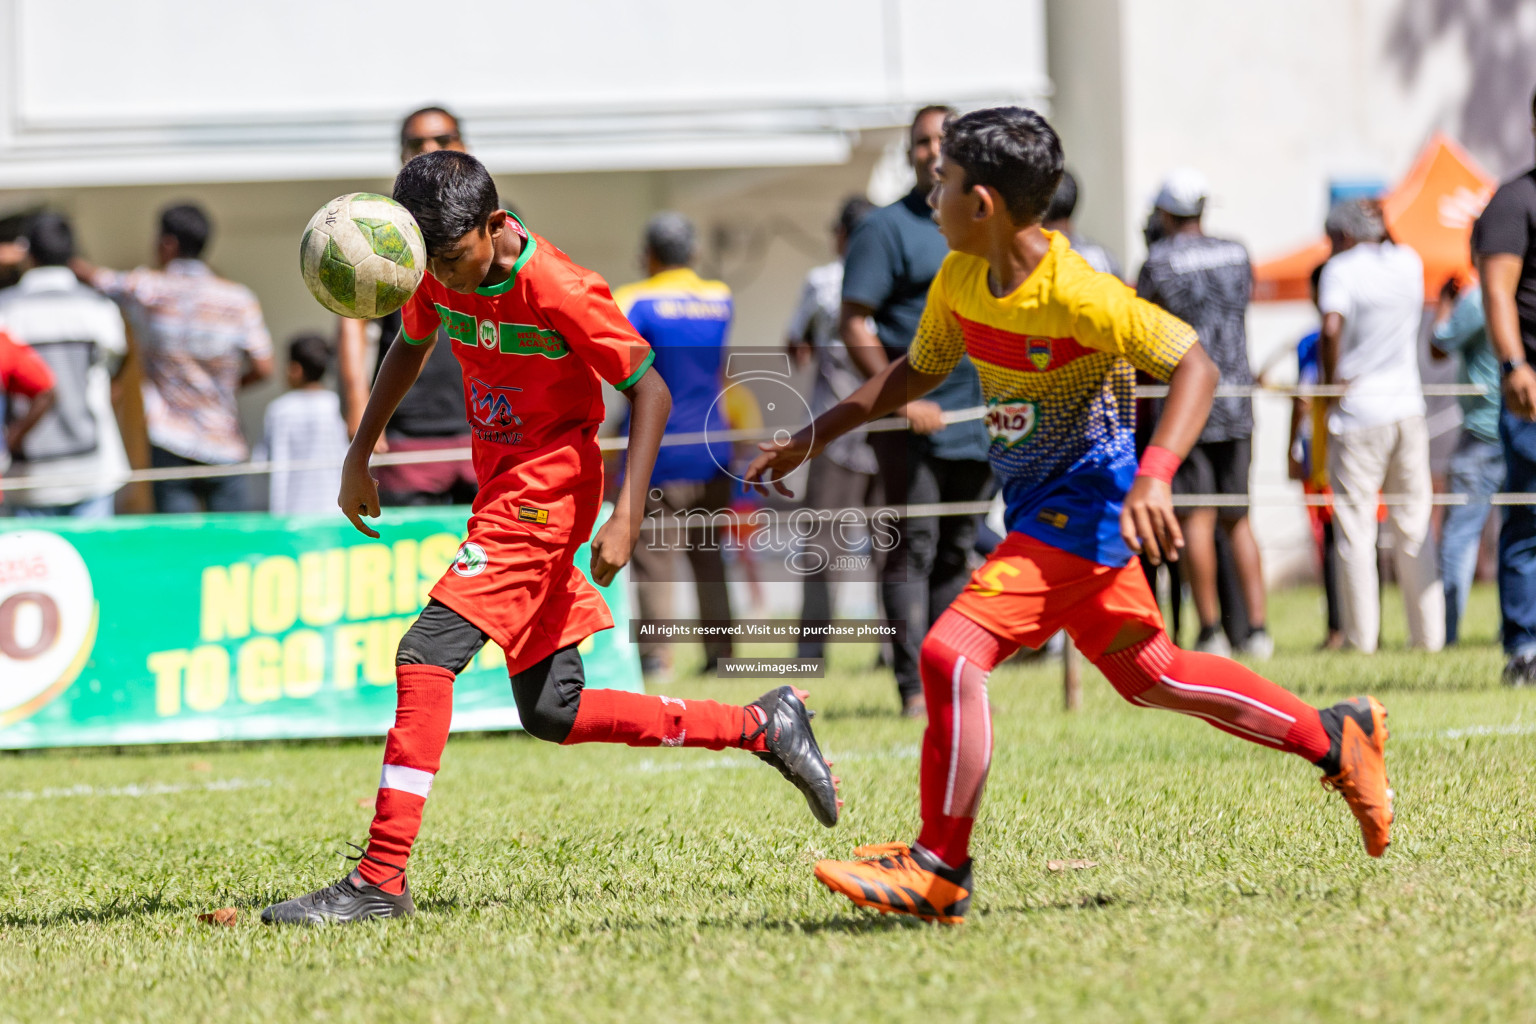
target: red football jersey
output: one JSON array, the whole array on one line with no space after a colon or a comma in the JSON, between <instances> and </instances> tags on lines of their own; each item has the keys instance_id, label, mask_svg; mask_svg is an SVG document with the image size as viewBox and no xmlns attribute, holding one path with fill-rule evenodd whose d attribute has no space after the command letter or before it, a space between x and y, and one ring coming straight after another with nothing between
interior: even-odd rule
<instances>
[{"instance_id":1,"label":"red football jersey","mask_svg":"<svg viewBox=\"0 0 1536 1024\"><path fill-rule=\"evenodd\" d=\"M604 414L599 377L624 390L640 378L653 361L651 349L617 308L604 280L516 222L527 240L507 282L466 295L451 292L429 275L403 309L403 332L408 343L422 344L443 326L462 370L479 489L465 542L454 563L433 588L431 595L478 626L503 648L513 673L614 624L603 598L574 565L574 553L591 535L602 496L603 467L595 436Z\"/></svg>"},{"instance_id":2,"label":"red football jersey","mask_svg":"<svg viewBox=\"0 0 1536 1024\"><path fill-rule=\"evenodd\" d=\"M650 347L618 309L604 280L510 216L509 225L526 236L525 246L506 281L468 295L451 292L428 274L403 310L403 337L416 345L433 337L441 324L462 367L467 418L472 430L475 469L480 489L475 510L495 501L546 503L565 493L601 488L602 468L595 434L605 414L598 377L623 390L639 379L654 360Z\"/></svg>"}]
</instances>

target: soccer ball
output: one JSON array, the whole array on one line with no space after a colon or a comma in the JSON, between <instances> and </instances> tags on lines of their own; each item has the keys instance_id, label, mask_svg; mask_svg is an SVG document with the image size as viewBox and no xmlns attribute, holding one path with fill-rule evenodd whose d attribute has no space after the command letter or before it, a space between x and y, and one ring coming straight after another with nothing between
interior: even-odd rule
<instances>
[{"instance_id":1,"label":"soccer ball","mask_svg":"<svg viewBox=\"0 0 1536 1024\"><path fill-rule=\"evenodd\" d=\"M421 282L426 264L426 252L420 229L409 211L389 197L361 191L341 196L325 204L310 220L302 235L300 256L302 276L311 293L326 308L344 317L363 319L382 317L403 306Z\"/></svg>"}]
</instances>

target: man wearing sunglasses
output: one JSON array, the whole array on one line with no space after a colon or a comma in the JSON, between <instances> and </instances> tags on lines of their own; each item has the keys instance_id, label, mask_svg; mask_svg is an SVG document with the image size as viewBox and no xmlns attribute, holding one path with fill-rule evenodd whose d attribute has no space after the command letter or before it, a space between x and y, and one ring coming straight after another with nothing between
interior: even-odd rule
<instances>
[{"instance_id":1,"label":"man wearing sunglasses","mask_svg":"<svg viewBox=\"0 0 1536 1024\"><path fill-rule=\"evenodd\" d=\"M450 343L435 345L419 378L389 421L378 451L424 451L470 447L471 439L466 430L462 377ZM386 505L469 504L477 490L472 464L468 460L376 467L381 502ZM367 358L369 322L344 318L339 322L338 367L349 435L356 432L377 369L400 330L399 312L373 322L380 326L376 357L370 365ZM458 119L444 108L429 105L406 116L400 126L400 156L402 165L425 153L443 150L466 151Z\"/></svg>"}]
</instances>

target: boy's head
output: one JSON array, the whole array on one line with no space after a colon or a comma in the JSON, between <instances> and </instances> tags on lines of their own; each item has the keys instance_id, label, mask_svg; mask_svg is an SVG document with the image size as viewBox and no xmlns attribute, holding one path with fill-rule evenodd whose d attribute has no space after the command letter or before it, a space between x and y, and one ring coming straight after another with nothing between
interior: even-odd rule
<instances>
[{"instance_id":1,"label":"boy's head","mask_svg":"<svg viewBox=\"0 0 1536 1024\"><path fill-rule=\"evenodd\" d=\"M468 153L441 149L412 159L397 175L392 197L412 213L421 230L428 257L428 272L451 291L468 294L484 282L496 254L495 241L506 228L506 213L500 209L495 183L483 165Z\"/></svg>"},{"instance_id":2,"label":"boy's head","mask_svg":"<svg viewBox=\"0 0 1536 1024\"><path fill-rule=\"evenodd\" d=\"M46 211L37 214L29 219L23 233L28 245L28 254L34 266L60 266L66 264L75 254L73 233L69 220L60 214Z\"/></svg>"},{"instance_id":3,"label":"boy's head","mask_svg":"<svg viewBox=\"0 0 1536 1024\"><path fill-rule=\"evenodd\" d=\"M157 255L162 265L175 258L196 259L200 257L211 237L211 225L208 217L200 206L190 203L171 205L162 211L160 217L160 231L157 243Z\"/></svg>"},{"instance_id":4,"label":"boy's head","mask_svg":"<svg viewBox=\"0 0 1536 1024\"><path fill-rule=\"evenodd\" d=\"M306 333L295 336L289 343L288 382L291 387L297 388L318 382L322 379L330 363L331 351L329 343L317 334Z\"/></svg>"},{"instance_id":5,"label":"boy's head","mask_svg":"<svg viewBox=\"0 0 1536 1024\"><path fill-rule=\"evenodd\" d=\"M1070 171L1064 170L1059 184L1048 207L1042 216L1042 225L1048 227L1067 224L1073 217L1078 200L1078 188L1076 180Z\"/></svg>"},{"instance_id":6,"label":"boy's head","mask_svg":"<svg viewBox=\"0 0 1536 1024\"><path fill-rule=\"evenodd\" d=\"M941 232L952 249L984 256L988 237L995 232L1013 233L1040 222L1055 193L1063 172L1063 155L1059 137L1040 114L1018 106L977 110L951 121L945 129L939 163L935 170L937 183L929 198Z\"/></svg>"},{"instance_id":7,"label":"boy's head","mask_svg":"<svg viewBox=\"0 0 1536 1024\"><path fill-rule=\"evenodd\" d=\"M840 208L837 219L832 226L834 247L839 257L845 255L848 243L855 228L874 207L868 199L861 195L854 195L846 199Z\"/></svg>"}]
</instances>

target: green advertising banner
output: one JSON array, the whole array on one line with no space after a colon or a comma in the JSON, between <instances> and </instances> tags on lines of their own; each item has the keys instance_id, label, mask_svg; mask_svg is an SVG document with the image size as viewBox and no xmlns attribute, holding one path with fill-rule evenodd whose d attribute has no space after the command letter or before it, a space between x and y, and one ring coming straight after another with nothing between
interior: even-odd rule
<instances>
[{"instance_id":1,"label":"green advertising banner","mask_svg":"<svg viewBox=\"0 0 1536 1024\"><path fill-rule=\"evenodd\" d=\"M381 735L393 724L395 648L437 580L454 561L465 534L465 508L386 509L376 541L365 537L339 516L282 518L260 515L126 517L89 523L60 520L7 523L21 528L0 531L0 749L198 741ZM518 721L501 650L490 642L456 682L453 730L516 729ZM598 633L581 645L587 676L595 685L639 691L639 663L628 636L629 610L623 576L603 592L619 628ZM576 562L584 571L590 554L584 545Z\"/></svg>"}]
</instances>

